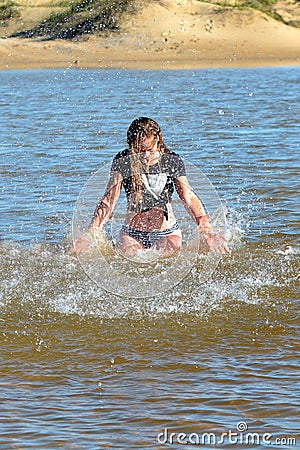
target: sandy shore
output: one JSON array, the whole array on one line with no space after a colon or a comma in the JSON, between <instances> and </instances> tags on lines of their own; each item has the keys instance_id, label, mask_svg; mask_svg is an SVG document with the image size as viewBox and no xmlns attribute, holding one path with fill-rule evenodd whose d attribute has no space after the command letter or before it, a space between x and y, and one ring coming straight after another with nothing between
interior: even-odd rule
<instances>
[{"instance_id":1,"label":"sandy shore","mask_svg":"<svg viewBox=\"0 0 300 450\"><path fill-rule=\"evenodd\" d=\"M82 68L104 68L169 69L189 68L298 65L300 61L300 29L283 24L257 11L247 9L241 10L225 8L192 0L182 0L178 2L166 0L161 3L156 3L143 7L137 15L127 18L120 33L115 33L106 38L93 36L78 41L30 39L9 38L0 40L0 69L61 68L77 67Z\"/></svg>"}]
</instances>

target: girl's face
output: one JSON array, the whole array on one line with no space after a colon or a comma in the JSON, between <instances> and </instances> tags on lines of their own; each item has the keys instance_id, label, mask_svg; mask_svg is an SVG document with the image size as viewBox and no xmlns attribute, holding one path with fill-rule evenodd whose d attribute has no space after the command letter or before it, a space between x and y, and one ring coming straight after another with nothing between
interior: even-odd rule
<instances>
[{"instance_id":1,"label":"girl's face","mask_svg":"<svg viewBox=\"0 0 300 450\"><path fill-rule=\"evenodd\" d=\"M146 137L142 140L141 147L141 157L145 162L149 163L149 162L153 163L153 164L157 162L160 156L160 152L158 150L158 137L154 135L149 136L151 137Z\"/></svg>"}]
</instances>

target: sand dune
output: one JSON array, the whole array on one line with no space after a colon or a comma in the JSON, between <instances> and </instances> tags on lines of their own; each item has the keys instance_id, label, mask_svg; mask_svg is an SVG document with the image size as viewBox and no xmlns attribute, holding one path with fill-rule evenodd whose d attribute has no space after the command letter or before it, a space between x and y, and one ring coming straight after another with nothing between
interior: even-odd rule
<instances>
[{"instance_id":1,"label":"sand dune","mask_svg":"<svg viewBox=\"0 0 300 450\"><path fill-rule=\"evenodd\" d=\"M114 33L107 37L90 36L78 41L67 41L63 40L45 41L38 39L9 38L0 40L0 69L33 68L65 68L69 67L90 68L145 68L154 69L171 68L231 67L269 65L299 65L300 57L300 29L283 24L260 12L250 9L232 9L193 0L165 0L148 5L146 1L143 6L135 16L129 16L125 19L120 33Z\"/></svg>"}]
</instances>

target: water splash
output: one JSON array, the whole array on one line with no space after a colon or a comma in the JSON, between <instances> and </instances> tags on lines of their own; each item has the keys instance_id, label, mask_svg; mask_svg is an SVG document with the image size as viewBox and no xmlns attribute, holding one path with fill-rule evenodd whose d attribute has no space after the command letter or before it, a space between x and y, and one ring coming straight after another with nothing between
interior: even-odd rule
<instances>
[{"instance_id":1,"label":"water splash","mask_svg":"<svg viewBox=\"0 0 300 450\"><path fill-rule=\"evenodd\" d=\"M110 318L141 317L155 318L170 315L208 318L214 311L219 310L220 314L230 305L252 305L270 307L287 305L296 295L296 286L299 270L299 248L289 246L285 248L265 248L256 243L245 243L232 250L231 255L224 257L212 277L204 283L199 283L199 272L202 266L200 261L176 287L158 296L140 298L120 297L107 292L89 279L83 271L77 259L70 254L70 242L59 245L48 244L24 246L15 243L1 242L0 253L2 261L0 306L2 313L14 314L49 314L54 313L84 317Z\"/></svg>"}]
</instances>

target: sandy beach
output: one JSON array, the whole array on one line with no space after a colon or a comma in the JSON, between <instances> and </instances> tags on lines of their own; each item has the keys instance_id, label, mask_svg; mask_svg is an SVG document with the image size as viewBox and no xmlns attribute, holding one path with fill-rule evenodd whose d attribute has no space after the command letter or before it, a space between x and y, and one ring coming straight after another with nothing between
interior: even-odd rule
<instances>
[{"instance_id":1,"label":"sandy beach","mask_svg":"<svg viewBox=\"0 0 300 450\"><path fill-rule=\"evenodd\" d=\"M0 42L0 69L61 68L96 68L173 69L188 68L299 65L300 59L300 29L280 22L258 11L247 9L228 8L196 1L184 0L178 1L164 0L163 2L147 3L134 15L124 18L121 30L104 37L92 35L76 40L53 40L14 38L7 38L10 27L2 27L2 38ZM35 8L25 8L23 12L22 23L26 25L26 14L29 16ZM291 16L291 12L286 9L283 1L281 15Z\"/></svg>"}]
</instances>

